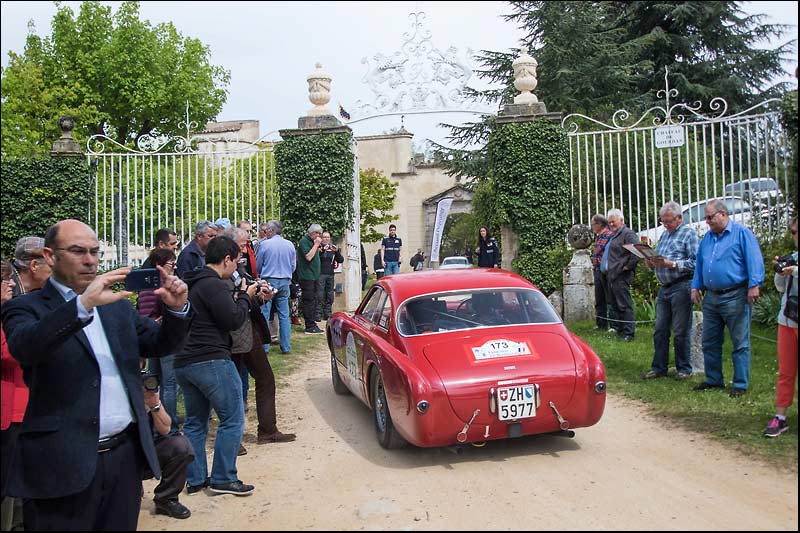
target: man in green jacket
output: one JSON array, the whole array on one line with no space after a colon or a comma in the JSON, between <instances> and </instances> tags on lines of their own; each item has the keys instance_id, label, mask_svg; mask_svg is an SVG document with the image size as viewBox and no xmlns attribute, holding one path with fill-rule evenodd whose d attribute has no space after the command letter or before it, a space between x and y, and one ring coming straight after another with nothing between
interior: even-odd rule
<instances>
[{"instance_id":1,"label":"man in green jacket","mask_svg":"<svg viewBox=\"0 0 800 533\"><path fill-rule=\"evenodd\" d=\"M306 235L299 240L297 259L298 257L297 272L301 288L303 314L305 322L305 334L322 334L323 332L318 326L315 320L315 316L317 301L317 295L316 286L321 272L319 248L321 241L322 227L318 224L310 224Z\"/></svg>"}]
</instances>

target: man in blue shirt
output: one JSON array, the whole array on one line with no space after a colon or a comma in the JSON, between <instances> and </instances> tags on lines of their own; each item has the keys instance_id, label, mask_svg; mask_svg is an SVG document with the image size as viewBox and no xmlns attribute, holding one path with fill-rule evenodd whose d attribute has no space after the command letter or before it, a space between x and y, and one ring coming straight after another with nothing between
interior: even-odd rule
<instances>
[{"instance_id":1,"label":"man in blue shirt","mask_svg":"<svg viewBox=\"0 0 800 533\"><path fill-rule=\"evenodd\" d=\"M749 384L750 358L750 330L751 306L758 298L765 274L761 251L755 236L749 228L730 220L725 201L715 200L708 203L705 210L705 219L710 229L701 241L697 255L691 293L692 302L700 303L700 290L706 291L702 306L704 319L702 339L706 380L693 389L698 391L724 388L724 380L722 372L722 348L724 337L724 326L728 327L733 346L732 356L734 369L733 383L729 395L733 398L741 396L747 391Z\"/></svg>"},{"instance_id":2,"label":"man in blue shirt","mask_svg":"<svg viewBox=\"0 0 800 533\"><path fill-rule=\"evenodd\" d=\"M643 379L666 377L669 363L669 348L670 330L674 328L675 365L677 372L676 379L683 380L691 378L692 370L690 358L690 334L692 320L691 283L695 267L695 261L699 240L695 230L682 222L682 207L677 202L671 201L664 204L660 211L661 220L666 230L659 240L656 250L658 257L644 259L646 266L653 269L656 276L661 285L656 300L656 319L654 337L654 355L650 371L643 375Z\"/></svg>"},{"instance_id":3,"label":"man in blue shirt","mask_svg":"<svg viewBox=\"0 0 800 533\"><path fill-rule=\"evenodd\" d=\"M278 290L271 300L266 301L262 306L261 310L268 324L272 305L276 305L279 323L279 341L281 352L287 355L290 351L290 342L291 324L289 314L289 287L296 264L296 250L292 243L281 236L283 225L274 219L267 223L265 238L259 246L256 256L256 264L260 277L266 280L270 285ZM270 345L266 343L264 349L268 354Z\"/></svg>"},{"instance_id":4,"label":"man in blue shirt","mask_svg":"<svg viewBox=\"0 0 800 533\"><path fill-rule=\"evenodd\" d=\"M396 274L400 272L400 268L402 240L396 236L396 225L392 223L389 227L389 235L383 238L381 244L381 248L383 256L382 263L384 267L384 275Z\"/></svg>"}]
</instances>

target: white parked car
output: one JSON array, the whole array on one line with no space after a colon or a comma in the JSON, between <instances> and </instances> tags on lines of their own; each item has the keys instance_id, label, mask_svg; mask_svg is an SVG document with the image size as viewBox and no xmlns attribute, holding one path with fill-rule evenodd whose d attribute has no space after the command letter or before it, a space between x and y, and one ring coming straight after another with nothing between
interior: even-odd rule
<instances>
[{"instance_id":1,"label":"white parked car","mask_svg":"<svg viewBox=\"0 0 800 533\"><path fill-rule=\"evenodd\" d=\"M445 258L441 263L439 267L441 269L450 269L467 268L471 268L473 265L469 263L466 257L462 256L451 256Z\"/></svg>"},{"instance_id":2,"label":"white parked car","mask_svg":"<svg viewBox=\"0 0 800 533\"><path fill-rule=\"evenodd\" d=\"M754 205L760 203L763 207L774 206L778 203L783 201L783 195L777 183L774 179L766 177L759 177L731 183L725 186L725 195L736 196L740 197Z\"/></svg>"},{"instance_id":3,"label":"white parked car","mask_svg":"<svg viewBox=\"0 0 800 533\"><path fill-rule=\"evenodd\" d=\"M701 238L708 230L708 226L705 221L705 213L706 205L715 199L709 199L692 203L685 207L682 213L682 218L683 222L694 228ZM725 201L729 214L735 221L749 226L752 218L752 210L750 204L744 201L741 197L735 196L725 196L727 197L717 198ZM641 231L636 234L640 237L640 241L645 236L650 244L655 244L666 230L663 224L659 224L657 227Z\"/></svg>"}]
</instances>

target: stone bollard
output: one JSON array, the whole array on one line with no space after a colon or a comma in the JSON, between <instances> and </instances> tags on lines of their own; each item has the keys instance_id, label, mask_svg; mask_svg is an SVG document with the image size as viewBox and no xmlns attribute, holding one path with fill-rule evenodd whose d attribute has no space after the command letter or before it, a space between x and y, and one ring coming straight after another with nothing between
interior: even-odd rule
<instances>
[{"instance_id":1,"label":"stone bollard","mask_svg":"<svg viewBox=\"0 0 800 533\"><path fill-rule=\"evenodd\" d=\"M694 374L704 373L704 361L702 345L703 313L699 311L693 311L692 322L692 326L690 334L691 349L690 354L690 360L693 371Z\"/></svg>"},{"instance_id":2,"label":"stone bollard","mask_svg":"<svg viewBox=\"0 0 800 533\"><path fill-rule=\"evenodd\" d=\"M580 320L592 320L594 316L594 284L590 254L586 248L592 244L592 231L587 225L579 224L572 227L568 234L568 241L575 250L572 260L563 272L563 318L565 322Z\"/></svg>"},{"instance_id":3,"label":"stone bollard","mask_svg":"<svg viewBox=\"0 0 800 533\"><path fill-rule=\"evenodd\" d=\"M547 297L550 302L560 317L563 319L564 312L563 307L563 299L561 291L555 290Z\"/></svg>"}]
</instances>

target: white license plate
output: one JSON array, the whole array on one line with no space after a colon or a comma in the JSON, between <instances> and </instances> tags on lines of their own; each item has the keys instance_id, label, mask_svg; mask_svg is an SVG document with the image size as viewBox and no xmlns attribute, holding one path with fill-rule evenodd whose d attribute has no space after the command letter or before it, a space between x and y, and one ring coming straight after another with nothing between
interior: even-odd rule
<instances>
[{"instance_id":1,"label":"white license plate","mask_svg":"<svg viewBox=\"0 0 800 533\"><path fill-rule=\"evenodd\" d=\"M498 414L499 420L512 420L533 417L536 415L536 386L532 384L507 387L497 388Z\"/></svg>"}]
</instances>

